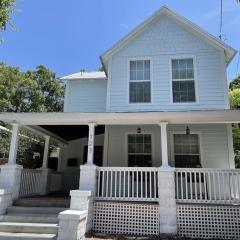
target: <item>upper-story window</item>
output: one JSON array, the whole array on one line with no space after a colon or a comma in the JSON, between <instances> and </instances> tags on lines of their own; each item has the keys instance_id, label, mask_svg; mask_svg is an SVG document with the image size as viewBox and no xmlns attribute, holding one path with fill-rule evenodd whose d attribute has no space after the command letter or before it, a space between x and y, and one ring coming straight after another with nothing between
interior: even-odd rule
<instances>
[{"instance_id":1,"label":"upper-story window","mask_svg":"<svg viewBox=\"0 0 240 240\"><path fill-rule=\"evenodd\" d=\"M172 86L173 102L176 103L195 102L196 100L195 88L194 63L193 58L187 58L183 59L172 59Z\"/></svg>"},{"instance_id":2,"label":"upper-story window","mask_svg":"<svg viewBox=\"0 0 240 240\"><path fill-rule=\"evenodd\" d=\"M130 63L130 72L129 77L130 75L129 84L129 103L150 103L151 101L151 77L150 64L150 60L131 60Z\"/></svg>"}]
</instances>

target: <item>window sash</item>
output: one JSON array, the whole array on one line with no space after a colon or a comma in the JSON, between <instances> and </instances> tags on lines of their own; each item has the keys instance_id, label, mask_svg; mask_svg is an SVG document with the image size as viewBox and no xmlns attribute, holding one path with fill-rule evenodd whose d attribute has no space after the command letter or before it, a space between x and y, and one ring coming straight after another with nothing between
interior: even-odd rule
<instances>
[{"instance_id":1,"label":"window sash","mask_svg":"<svg viewBox=\"0 0 240 240\"><path fill-rule=\"evenodd\" d=\"M196 89L195 78L194 63L194 59L192 58L174 58L171 60L172 74L172 99L173 103L192 103L196 102ZM182 75L186 76L185 77L181 77L181 72L182 70ZM190 70L191 74L188 74ZM179 82L179 84L176 83ZM189 77L187 76L190 75Z\"/></svg>"},{"instance_id":2,"label":"window sash","mask_svg":"<svg viewBox=\"0 0 240 240\"><path fill-rule=\"evenodd\" d=\"M182 134L173 134L173 153L175 165L181 165L181 167L186 167L191 165L196 166L201 164L201 155L200 146L199 135L197 134L192 134L188 135ZM184 149L184 147L189 146L190 148L186 150L188 151L192 149L191 148L191 146L196 147L197 147L197 152L193 153L188 153L183 149L183 151L181 152L176 152L175 146L182 146ZM182 138L179 136L196 136L196 139L189 139L184 142L184 138ZM182 160L179 162L176 160L178 156L179 158L184 157L184 156L188 157L183 164ZM179 137L177 143L175 140L175 136L178 135ZM192 162L191 160L191 156L193 157ZM196 158L197 157L199 158Z\"/></svg>"},{"instance_id":3,"label":"window sash","mask_svg":"<svg viewBox=\"0 0 240 240\"><path fill-rule=\"evenodd\" d=\"M128 134L127 146L128 148L128 165L131 165L130 161L132 161L132 157L133 158L137 156L141 157L142 155L142 158L138 164L137 162L133 165L137 164L143 166L145 162L143 160L146 156L148 159L145 165L149 165L152 164L152 138L151 134ZM142 151L138 153L137 144L142 145ZM134 146L134 151L130 151L130 145ZM150 148L150 151L146 151L147 148L145 147L147 146L149 147L149 144L150 146L151 147L147 149L149 150ZM135 160L136 162L136 159Z\"/></svg>"}]
</instances>

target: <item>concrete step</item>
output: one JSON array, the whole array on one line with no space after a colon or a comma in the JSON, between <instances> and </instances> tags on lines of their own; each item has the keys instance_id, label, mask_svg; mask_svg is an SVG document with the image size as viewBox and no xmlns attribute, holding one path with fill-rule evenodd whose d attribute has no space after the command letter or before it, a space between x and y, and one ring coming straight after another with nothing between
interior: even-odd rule
<instances>
[{"instance_id":1,"label":"concrete step","mask_svg":"<svg viewBox=\"0 0 240 240\"><path fill-rule=\"evenodd\" d=\"M0 222L19 222L36 223L58 223L58 215L56 214L19 214L10 214L12 213L5 215L0 215Z\"/></svg>"},{"instance_id":2,"label":"concrete step","mask_svg":"<svg viewBox=\"0 0 240 240\"><path fill-rule=\"evenodd\" d=\"M58 225L57 224L35 223L29 223L11 222L0 222L0 232L19 233L29 233L48 234L57 234L58 229Z\"/></svg>"},{"instance_id":3,"label":"concrete step","mask_svg":"<svg viewBox=\"0 0 240 240\"><path fill-rule=\"evenodd\" d=\"M57 239L56 234L43 234L25 233L14 233L4 232L0 232L0 239L3 240L55 240Z\"/></svg>"},{"instance_id":4,"label":"concrete step","mask_svg":"<svg viewBox=\"0 0 240 240\"><path fill-rule=\"evenodd\" d=\"M67 210L67 208L51 207L30 207L16 206L12 206L7 208L7 214L56 214L56 215L63 211Z\"/></svg>"},{"instance_id":5,"label":"concrete step","mask_svg":"<svg viewBox=\"0 0 240 240\"><path fill-rule=\"evenodd\" d=\"M13 205L16 206L21 206L38 207L58 207L69 208L70 206L70 199L66 198L43 198L45 199L39 198L27 198L25 199L21 199L15 200Z\"/></svg>"}]
</instances>

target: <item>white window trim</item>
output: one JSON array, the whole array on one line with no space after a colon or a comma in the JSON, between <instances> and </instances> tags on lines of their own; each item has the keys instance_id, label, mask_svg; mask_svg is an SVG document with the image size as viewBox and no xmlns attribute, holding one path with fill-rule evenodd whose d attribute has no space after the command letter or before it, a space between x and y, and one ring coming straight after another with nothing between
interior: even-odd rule
<instances>
[{"instance_id":1,"label":"white window trim","mask_svg":"<svg viewBox=\"0 0 240 240\"><path fill-rule=\"evenodd\" d=\"M151 132L142 130L140 134L147 134L151 135L151 146L152 144L151 148L152 152L151 151L152 161L152 167L154 166L155 154L155 143L154 134ZM137 134L137 130L136 128L136 132L126 132L125 135L125 166L129 167L128 166L128 135L132 134L137 135L138 133Z\"/></svg>"},{"instance_id":2,"label":"white window trim","mask_svg":"<svg viewBox=\"0 0 240 240\"><path fill-rule=\"evenodd\" d=\"M186 131L180 130L178 131L170 131L170 144L171 162L175 168L174 148L174 135L177 134L186 134ZM200 163L203 169L205 166L205 164L203 151L202 136L202 132L200 131L191 131L190 129L190 134L196 134L198 135L199 143L200 159Z\"/></svg>"},{"instance_id":3,"label":"white window trim","mask_svg":"<svg viewBox=\"0 0 240 240\"><path fill-rule=\"evenodd\" d=\"M195 105L199 103L198 87L197 72L197 65L196 56L194 55L174 55L169 57L169 67L170 85L170 103L174 105ZM183 80L179 79L174 81L190 81L194 80L195 92L195 102L173 102L173 94L172 85L173 80L172 75L172 60L177 59L184 59L188 58L192 58L193 60L194 75L194 79L189 79Z\"/></svg>"},{"instance_id":4,"label":"white window trim","mask_svg":"<svg viewBox=\"0 0 240 240\"><path fill-rule=\"evenodd\" d=\"M152 90L153 74L153 58L151 57L139 57L135 58L128 58L127 65L127 105L147 105L152 104L153 100L152 94ZM147 82L149 81L150 83L150 102L146 103L130 103L130 90L129 85L130 87L130 82ZM148 60L150 61L150 80L146 80L130 81L130 61L137 61L139 60L143 60L141 61Z\"/></svg>"}]
</instances>

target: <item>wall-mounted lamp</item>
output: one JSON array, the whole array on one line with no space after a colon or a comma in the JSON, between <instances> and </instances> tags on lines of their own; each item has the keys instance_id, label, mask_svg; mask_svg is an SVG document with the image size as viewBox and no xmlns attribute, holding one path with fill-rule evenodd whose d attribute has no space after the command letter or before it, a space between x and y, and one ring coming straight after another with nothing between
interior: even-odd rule
<instances>
[{"instance_id":1,"label":"wall-mounted lamp","mask_svg":"<svg viewBox=\"0 0 240 240\"><path fill-rule=\"evenodd\" d=\"M139 128L141 127L137 128L137 133L140 134L141 132L141 128Z\"/></svg>"},{"instance_id":2,"label":"wall-mounted lamp","mask_svg":"<svg viewBox=\"0 0 240 240\"><path fill-rule=\"evenodd\" d=\"M189 135L190 133L190 129L187 125L186 130L186 135Z\"/></svg>"}]
</instances>

